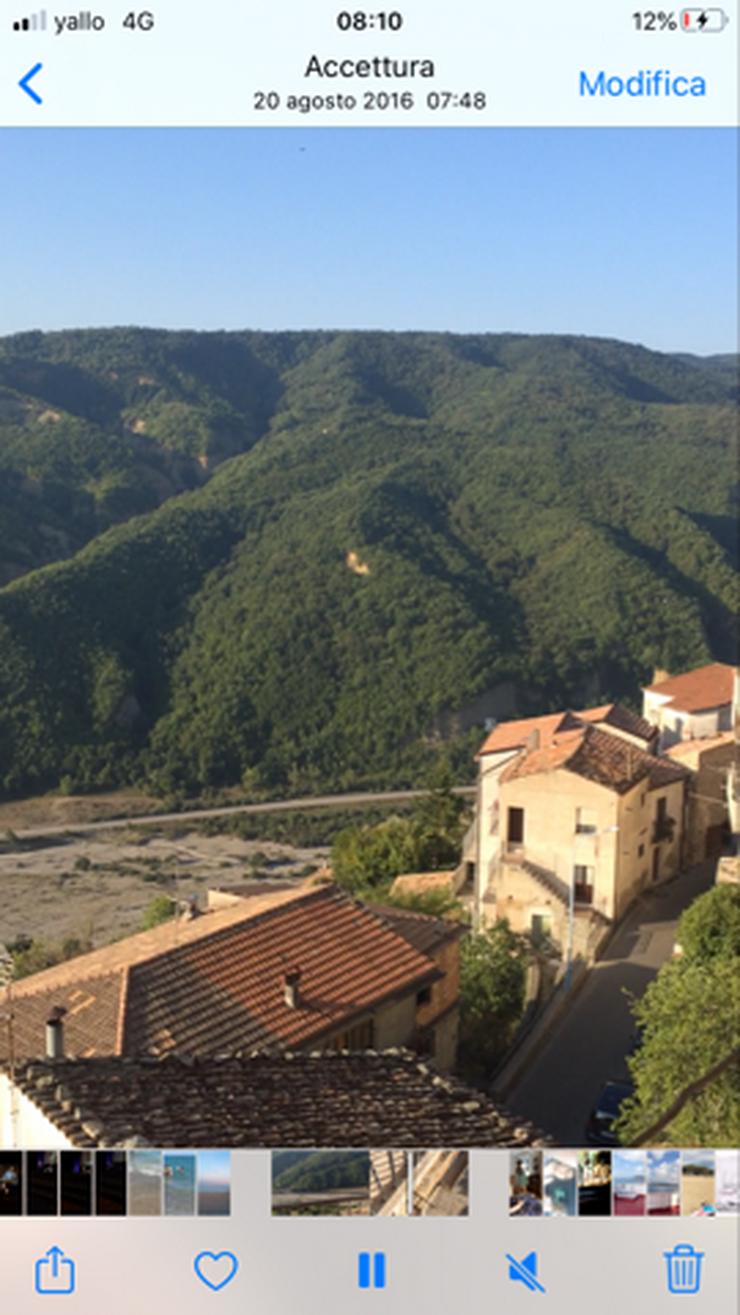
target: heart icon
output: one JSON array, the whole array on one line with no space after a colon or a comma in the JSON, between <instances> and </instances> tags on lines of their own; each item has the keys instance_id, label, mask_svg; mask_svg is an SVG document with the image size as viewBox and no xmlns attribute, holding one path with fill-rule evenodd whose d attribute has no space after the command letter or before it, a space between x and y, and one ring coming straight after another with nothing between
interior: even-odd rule
<instances>
[{"instance_id":1,"label":"heart icon","mask_svg":"<svg viewBox=\"0 0 740 1315\"><path fill-rule=\"evenodd\" d=\"M209 1288L214 1291L219 1291L230 1283L235 1276L239 1267L237 1258L233 1253L226 1251L216 1253L204 1250L195 1257L194 1266L197 1277Z\"/></svg>"}]
</instances>

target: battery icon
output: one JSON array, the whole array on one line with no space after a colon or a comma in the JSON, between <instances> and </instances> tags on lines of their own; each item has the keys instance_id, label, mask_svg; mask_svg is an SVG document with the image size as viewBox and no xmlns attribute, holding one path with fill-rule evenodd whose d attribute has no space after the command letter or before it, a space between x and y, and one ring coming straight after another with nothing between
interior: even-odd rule
<instances>
[{"instance_id":1,"label":"battery icon","mask_svg":"<svg viewBox=\"0 0 740 1315\"><path fill-rule=\"evenodd\" d=\"M729 22L729 18L721 8L688 8L682 10L680 14L680 22L681 30L688 33L703 32L722 32Z\"/></svg>"}]
</instances>

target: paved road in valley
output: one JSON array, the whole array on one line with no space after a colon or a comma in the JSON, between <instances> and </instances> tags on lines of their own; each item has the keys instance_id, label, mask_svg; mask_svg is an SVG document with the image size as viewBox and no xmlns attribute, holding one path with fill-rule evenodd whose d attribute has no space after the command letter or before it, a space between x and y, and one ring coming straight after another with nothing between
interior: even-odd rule
<instances>
[{"instance_id":1,"label":"paved road in valley","mask_svg":"<svg viewBox=\"0 0 740 1315\"><path fill-rule=\"evenodd\" d=\"M538 1056L505 1098L507 1105L516 1113L530 1119L563 1147L585 1145L584 1134L587 1118L605 1081L628 1077L625 1059L635 1027L624 989L640 997L662 963L671 957L677 921L684 908L714 882L714 863L694 867L680 877L641 896L574 999L572 1006Z\"/></svg>"},{"instance_id":2,"label":"paved road in valley","mask_svg":"<svg viewBox=\"0 0 740 1315\"><path fill-rule=\"evenodd\" d=\"M64 825L44 826L17 830L13 833L20 840L47 837L84 834L136 826L156 826L163 823L194 821L240 814L252 815L337 808L352 808L412 801L429 793L424 789L369 793L365 792L271 801L255 804L233 805L168 813L138 815L95 822L68 823ZM475 794L475 786L454 787L454 794L472 798Z\"/></svg>"}]
</instances>

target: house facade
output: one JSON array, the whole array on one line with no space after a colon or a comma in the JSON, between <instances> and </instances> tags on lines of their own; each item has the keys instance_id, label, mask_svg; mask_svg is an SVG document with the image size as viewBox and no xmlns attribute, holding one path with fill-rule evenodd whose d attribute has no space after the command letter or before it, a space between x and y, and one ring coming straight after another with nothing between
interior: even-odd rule
<instances>
[{"instance_id":1,"label":"house facade","mask_svg":"<svg viewBox=\"0 0 740 1315\"><path fill-rule=\"evenodd\" d=\"M602 708L502 724L489 735L480 750L477 811L476 913L479 926L506 918L514 930L552 941L564 948L570 939L574 953L587 955L608 924L619 918L641 889L675 875L681 862L686 769L654 754L655 730L629 711L611 705L607 715Z\"/></svg>"},{"instance_id":2,"label":"house facade","mask_svg":"<svg viewBox=\"0 0 740 1315\"><path fill-rule=\"evenodd\" d=\"M731 729L733 724L733 700L736 696L737 684L737 669L725 663L712 663L675 676L658 671L652 684L643 688L643 717L659 731L661 750L685 740L712 737Z\"/></svg>"},{"instance_id":3,"label":"house facade","mask_svg":"<svg viewBox=\"0 0 740 1315\"><path fill-rule=\"evenodd\" d=\"M688 865L700 863L708 859L717 859L731 839L730 804L737 752L734 731L726 731L706 738L680 741L667 748L667 756L673 761L679 763L689 771L686 803L684 859Z\"/></svg>"}]
</instances>

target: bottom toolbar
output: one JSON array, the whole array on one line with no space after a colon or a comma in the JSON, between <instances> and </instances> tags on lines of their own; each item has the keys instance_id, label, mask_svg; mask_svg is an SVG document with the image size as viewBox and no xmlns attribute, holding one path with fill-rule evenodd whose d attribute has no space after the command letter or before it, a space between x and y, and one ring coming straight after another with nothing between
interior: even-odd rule
<instances>
[{"instance_id":1,"label":"bottom toolbar","mask_svg":"<svg viewBox=\"0 0 740 1315\"><path fill-rule=\"evenodd\" d=\"M690 1310L737 1315L737 1154L733 1152L529 1149L490 1151L167 1151L139 1148L124 1152L24 1152L20 1164L22 1202L38 1207L38 1179L46 1171L55 1184L45 1197L47 1213L8 1214L0 1220L3 1302L17 1315L35 1312L49 1294L59 1298L54 1308L90 1315L130 1315L131 1310L199 1312L207 1302L225 1312L257 1311L261 1315L349 1315L376 1305L385 1312L506 1312L535 1300L549 1310L591 1315L596 1300L603 1311L671 1311L679 1294ZM78 1170L93 1181L75 1199L94 1204L87 1216L60 1212ZM612 1207L608 1215L584 1206L594 1191L603 1202L606 1177ZM10 1159L4 1152L0 1196L7 1205ZM94 1213L102 1200L125 1205L124 1212Z\"/></svg>"}]
</instances>

